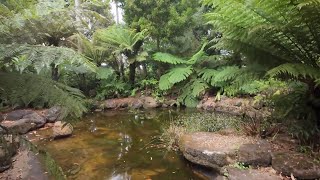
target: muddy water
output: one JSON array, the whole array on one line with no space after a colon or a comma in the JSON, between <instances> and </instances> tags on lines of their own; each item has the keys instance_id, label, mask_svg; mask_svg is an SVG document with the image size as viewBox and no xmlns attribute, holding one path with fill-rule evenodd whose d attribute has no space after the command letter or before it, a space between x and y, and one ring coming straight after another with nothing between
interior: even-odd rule
<instances>
[{"instance_id":1,"label":"muddy water","mask_svg":"<svg viewBox=\"0 0 320 180\"><path fill-rule=\"evenodd\" d=\"M180 113L190 113L185 111L181 112L167 111L130 112L122 111L113 111L94 114L87 116L81 121L75 124L74 136L62 140L48 141L39 141L40 147L45 148L53 157L62 168L67 175L69 179L77 179L90 180L88 179L101 180L107 179L116 180L131 179L136 180L145 179L178 180L201 179L192 169L189 163L184 160L181 155L173 152L168 152L159 139L162 127L172 121Z\"/></svg>"}]
</instances>

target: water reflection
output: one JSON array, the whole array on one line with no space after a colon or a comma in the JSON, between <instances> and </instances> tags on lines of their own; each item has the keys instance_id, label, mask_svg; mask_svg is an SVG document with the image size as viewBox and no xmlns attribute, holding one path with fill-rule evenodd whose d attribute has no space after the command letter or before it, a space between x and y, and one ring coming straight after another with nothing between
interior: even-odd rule
<instances>
[{"instance_id":1,"label":"water reflection","mask_svg":"<svg viewBox=\"0 0 320 180\"><path fill-rule=\"evenodd\" d=\"M75 164L79 164L80 168L79 172L73 171L77 174L68 174L68 179L102 180L107 179L115 180L134 179L151 179L155 180L160 179L170 179L174 180L185 179L200 179L192 171L181 156L175 153L166 151L166 149L159 146L159 137L161 133L161 124L169 123L168 119L173 119L174 114L167 111L157 111L133 113L120 111L116 112L112 111L91 115L76 125L74 129L74 136L60 141L52 141L38 144L49 151L66 173Z\"/></svg>"}]
</instances>

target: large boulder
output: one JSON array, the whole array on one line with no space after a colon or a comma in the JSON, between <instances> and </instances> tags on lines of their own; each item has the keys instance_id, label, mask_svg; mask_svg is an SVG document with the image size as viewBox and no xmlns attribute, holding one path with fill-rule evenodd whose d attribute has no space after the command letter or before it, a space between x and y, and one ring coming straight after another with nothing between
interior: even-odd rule
<instances>
[{"instance_id":1,"label":"large boulder","mask_svg":"<svg viewBox=\"0 0 320 180\"><path fill-rule=\"evenodd\" d=\"M4 119L7 120L13 120L11 121L22 119L24 116L34 113L32 110L15 110L13 111L12 111L4 115Z\"/></svg>"},{"instance_id":2,"label":"large boulder","mask_svg":"<svg viewBox=\"0 0 320 180\"><path fill-rule=\"evenodd\" d=\"M225 173L227 176L228 180L281 180L282 178L271 172L258 170L256 169L240 169L232 167L228 167L225 169Z\"/></svg>"},{"instance_id":3,"label":"large boulder","mask_svg":"<svg viewBox=\"0 0 320 180\"><path fill-rule=\"evenodd\" d=\"M238 153L238 160L246 165L261 166L269 166L271 163L271 148L272 150L271 144L266 141L263 141L261 140L253 144L245 144L241 146L240 147Z\"/></svg>"},{"instance_id":4,"label":"large boulder","mask_svg":"<svg viewBox=\"0 0 320 180\"><path fill-rule=\"evenodd\" d=\"M23 118L15 121L4 121L0 124L5 127L10 131L15 133L24 134L32 130L42 127L46 122L46 120L41 116L36 113L31 113L33 114L28 114L22 117Z\"/></svg>"},{"instance_id":5,"label":"large boulder","mask_svg":"<svg viewBox=\"0 0 320 180\"><path fill-rule=\"evenodd\" d=\"M295 177L301 179L316 179L320 178L320 163L317 162L313 159L305 155L300 153L290 152L277 152L272 154L272 166L275 170L284 175L289 176L292 174Z\"/></svg>"},{"instance_id":6,"label":"large boulder","mask_svg":"<svg viewBox=\"0 0 320 180\"><path fill-rule=\"evenodd\" d=\"M71 136L73 132L73 126L69 123L64 122L60 121L58 121L54 123L53 130L53 138L55 139Z\"/></svg>"},{"instance_id":7,"label":"large boulder","mask_svg":"<svg viewBox=\"0 0 320 180\"><path fill-rule=\"evenodd\" d=\"M200 132L196 132L198 133L193 133L184 135L180 138L179 145L181 151L186 159L192 162L197 164L206 166L211 167L219 171L220 171L222 167L231 164L235 163L237 160L237 152L240 146L250 143L254 140L250 138L242 136L223 135L216 133Z\"/></svg>"},{"instance_id":8,"label":"large boulder","mask_svg":"<svg viewBox=\"0 0 320 180\"><path fill-rule=\"evenodd\" d=\"M159 104L158 102L155 98L151 97L144 97L143 100L143 106L145 109L156 108L160 106L160 102Z\"/></svg>"},{"instance_id":9,"label":"large boulder","mask_svg":"<svg viewBox=\"0 0 320 180\"><path fill-rule=\"evenodd\" d=\"M55 106L45 111L44 115L47 121L47 122L52 123L53 123L58 120L61 120L62 108L58 106Z\"/></svg>"}]
</instances>

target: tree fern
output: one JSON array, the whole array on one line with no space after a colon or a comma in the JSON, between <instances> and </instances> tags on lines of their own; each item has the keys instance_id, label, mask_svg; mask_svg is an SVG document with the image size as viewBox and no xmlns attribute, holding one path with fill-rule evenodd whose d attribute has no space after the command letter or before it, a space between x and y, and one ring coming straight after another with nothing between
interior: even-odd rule
<instances>
[{"instance_id":1,"label":"tree fern","mask_svg":"<svg viewBox=\"0 0 320 180\"><path fill-rule=\"evenodd\" d=\"M72 88L57 82L42 77L38 75L28 74L4 73L0 73L1 78L0 81L0 99L3 101L8 103L9 105L23 107L28 107L32 106L38 108L46 107L59 106L63 108L63 116L66 117L66 116L81 117L83 113L87 111L84 100L84 95L77 89Z\"/></svg>"},{"instance_id":2,"label":"tree fern","mask_svg":"<svg viewBox=\"0 0 320 180\"><path fill-rule=\"evenodd\" d=\"M10 63L12 58L14 58L13 63L20 72L22 72L28 67L34 67L38 74L44 69L50 69L52 64L56 66L63 65L64 69L69 67L69 70L79 73L92 72L96 72L96 66L87 59L78 53L73 50L69 48L60 47L44 46L39 46L19 44L14 44L8 45L0 44L0 61L6 61Z\"/></svg>"}]
</instances>

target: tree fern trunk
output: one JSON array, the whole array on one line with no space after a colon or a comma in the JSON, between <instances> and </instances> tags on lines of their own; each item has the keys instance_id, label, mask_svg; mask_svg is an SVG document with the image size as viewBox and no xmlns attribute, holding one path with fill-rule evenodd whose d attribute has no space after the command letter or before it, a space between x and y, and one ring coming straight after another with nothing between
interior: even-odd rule
<instances>
[{"instance_id":1,"label":"tree fern trunk","mask_svg":"<svg viewBox=\"0 0 320 180\"><path fill-rule=\"evenodd\" d=\"M134 62L130 64L129 67L129 82L132 88L133 86L134 88L135 82L135 74L136 66L136 62Z\"/></svg>"},{"instance_id":2,"label":"tree fern trunk","mask_svg":"<svg viewBox=\"0 0 320 180\"><path fill-rule=\"evenodd\" d=\"M59 80L59 72L58 67L53 64L51 66L52 80L57 81Z\"/></svg>"}]
</instances>

